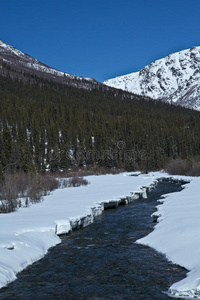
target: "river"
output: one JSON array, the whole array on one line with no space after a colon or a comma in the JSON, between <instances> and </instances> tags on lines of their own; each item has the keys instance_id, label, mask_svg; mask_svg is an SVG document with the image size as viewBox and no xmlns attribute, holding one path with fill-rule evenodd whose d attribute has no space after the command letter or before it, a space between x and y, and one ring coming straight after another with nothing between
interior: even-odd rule
<instances>
[{"instance_id":1,"label":"river","mask_svg":"<svg viewBox=\"0 0 200 300\"><path fill-rule=\"evenodd\" d=\"M30 266L19 274L17 280L11 283L6 287L0 290L0 299L19 300L25 300L29 299L38 300L55 300L59 299L74 300L154 300L170 299L161 291L166 291L171 284L185 277L186 270L175 265L166 260L165 256L148 247L134 243L138 239L146 235L153 230L155 224L150 216L155 211L156 201L162 194L181 191L181 185L169 183L159 183L155 189L148 193L148 199L137 200L127 206L122 206L117 209L111 209L104 212L101 216L97 217L92 225L77 231L72 232L70 235L61 237L62 243L50 249L48 253L44 258Z\"/></svg>"}]
</instances>

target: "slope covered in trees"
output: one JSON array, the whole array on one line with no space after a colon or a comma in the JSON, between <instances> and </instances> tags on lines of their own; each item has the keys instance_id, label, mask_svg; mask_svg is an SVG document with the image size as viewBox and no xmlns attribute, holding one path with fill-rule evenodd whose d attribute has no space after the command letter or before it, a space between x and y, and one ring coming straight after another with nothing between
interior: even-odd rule
<instances>
[{"instance_id":1,"label":"slope covered in trees","mask_svg":"<svg viewBox=\"0 0 200 300\"><path fill-rule=\"evenodd\" d=\"M11 79L7 77L0 77L0 171L20 171L29 172L50 170L55 171L59 169L67 170L74 166L92 168L104 167L109 168L124 168L128 170L154 170L163 168L169 159L179 157L183 159L198 158L200 146L200 113L179 107L143 99L136 96L131 99L119 94L115 97L112 93L106 94L97 90L90 91L83 89L78 89L57 83L50 83L38 78L36 84L30 84Z\"/></svg>"}]
</instances>

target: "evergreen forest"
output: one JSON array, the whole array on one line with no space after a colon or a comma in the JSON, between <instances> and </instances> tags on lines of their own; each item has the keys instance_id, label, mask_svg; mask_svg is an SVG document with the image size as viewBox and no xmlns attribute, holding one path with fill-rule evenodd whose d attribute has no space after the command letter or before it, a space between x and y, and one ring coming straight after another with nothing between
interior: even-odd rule
<instances>
[{"instance_id":1,"label":"evergreen forest","mask_svg":"<svg viewBox=\"0 0 200 300\"><path fill-rule=\"evenodd\" d=\"M177 158L189 160L194 158L199 160L200 138L200 113L195 111L132 95L128 97L123 93L108 92L97 90L88 90L65 85L60 83L37 78L34 83L30 83L7 77L0 77L0 166L1 174L8 172L14 173L22 171L26 173L43 172L47 171L54 172L58 170L66 171L76 168L84 168L88 170L94 170L99 168L112 169L124 169L129 171L138 170L145 171L162 169L169 160Z\"/></svg>"}]
</instances>

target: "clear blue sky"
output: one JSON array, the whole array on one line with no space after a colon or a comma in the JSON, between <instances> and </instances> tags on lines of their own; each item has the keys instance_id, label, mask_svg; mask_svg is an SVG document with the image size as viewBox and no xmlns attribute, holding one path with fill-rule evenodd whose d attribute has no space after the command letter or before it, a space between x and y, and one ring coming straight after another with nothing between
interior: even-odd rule
<instances>
[{"instance_id":1,"label":"clear blue sky","mask_svg":"<svg viewBox=\"0 0 200 300\"><path fill-rule=\"evenodd\" d=\"M99 81L133 72L138 71L150 63L171 53L195 46L200 46L200 0L92 0L0 0L0 39L26 53L27 53L50 66L62 71L80 76L91 77Z\"/></svg>"}]
</instances>

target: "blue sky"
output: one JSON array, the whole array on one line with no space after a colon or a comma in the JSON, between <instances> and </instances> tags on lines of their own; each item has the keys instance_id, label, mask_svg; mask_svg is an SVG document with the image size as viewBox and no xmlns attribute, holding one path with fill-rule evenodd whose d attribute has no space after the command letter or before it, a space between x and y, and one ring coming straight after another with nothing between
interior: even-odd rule
<instances>
[{"instance_id":1,"label":"blue sky","mask_svg":"<svg viewBox=\"0 0 200 300\"><path fill-rule=\"evenodd\" d=\"M195 46L200 46L200 0L194 0L81 0L0 0L1 15L0 20L0 39L56 69L80 76L91 77L99 81L133 72L138 71L150 63L171 53Z\"/></svg>"}]
</instances>

